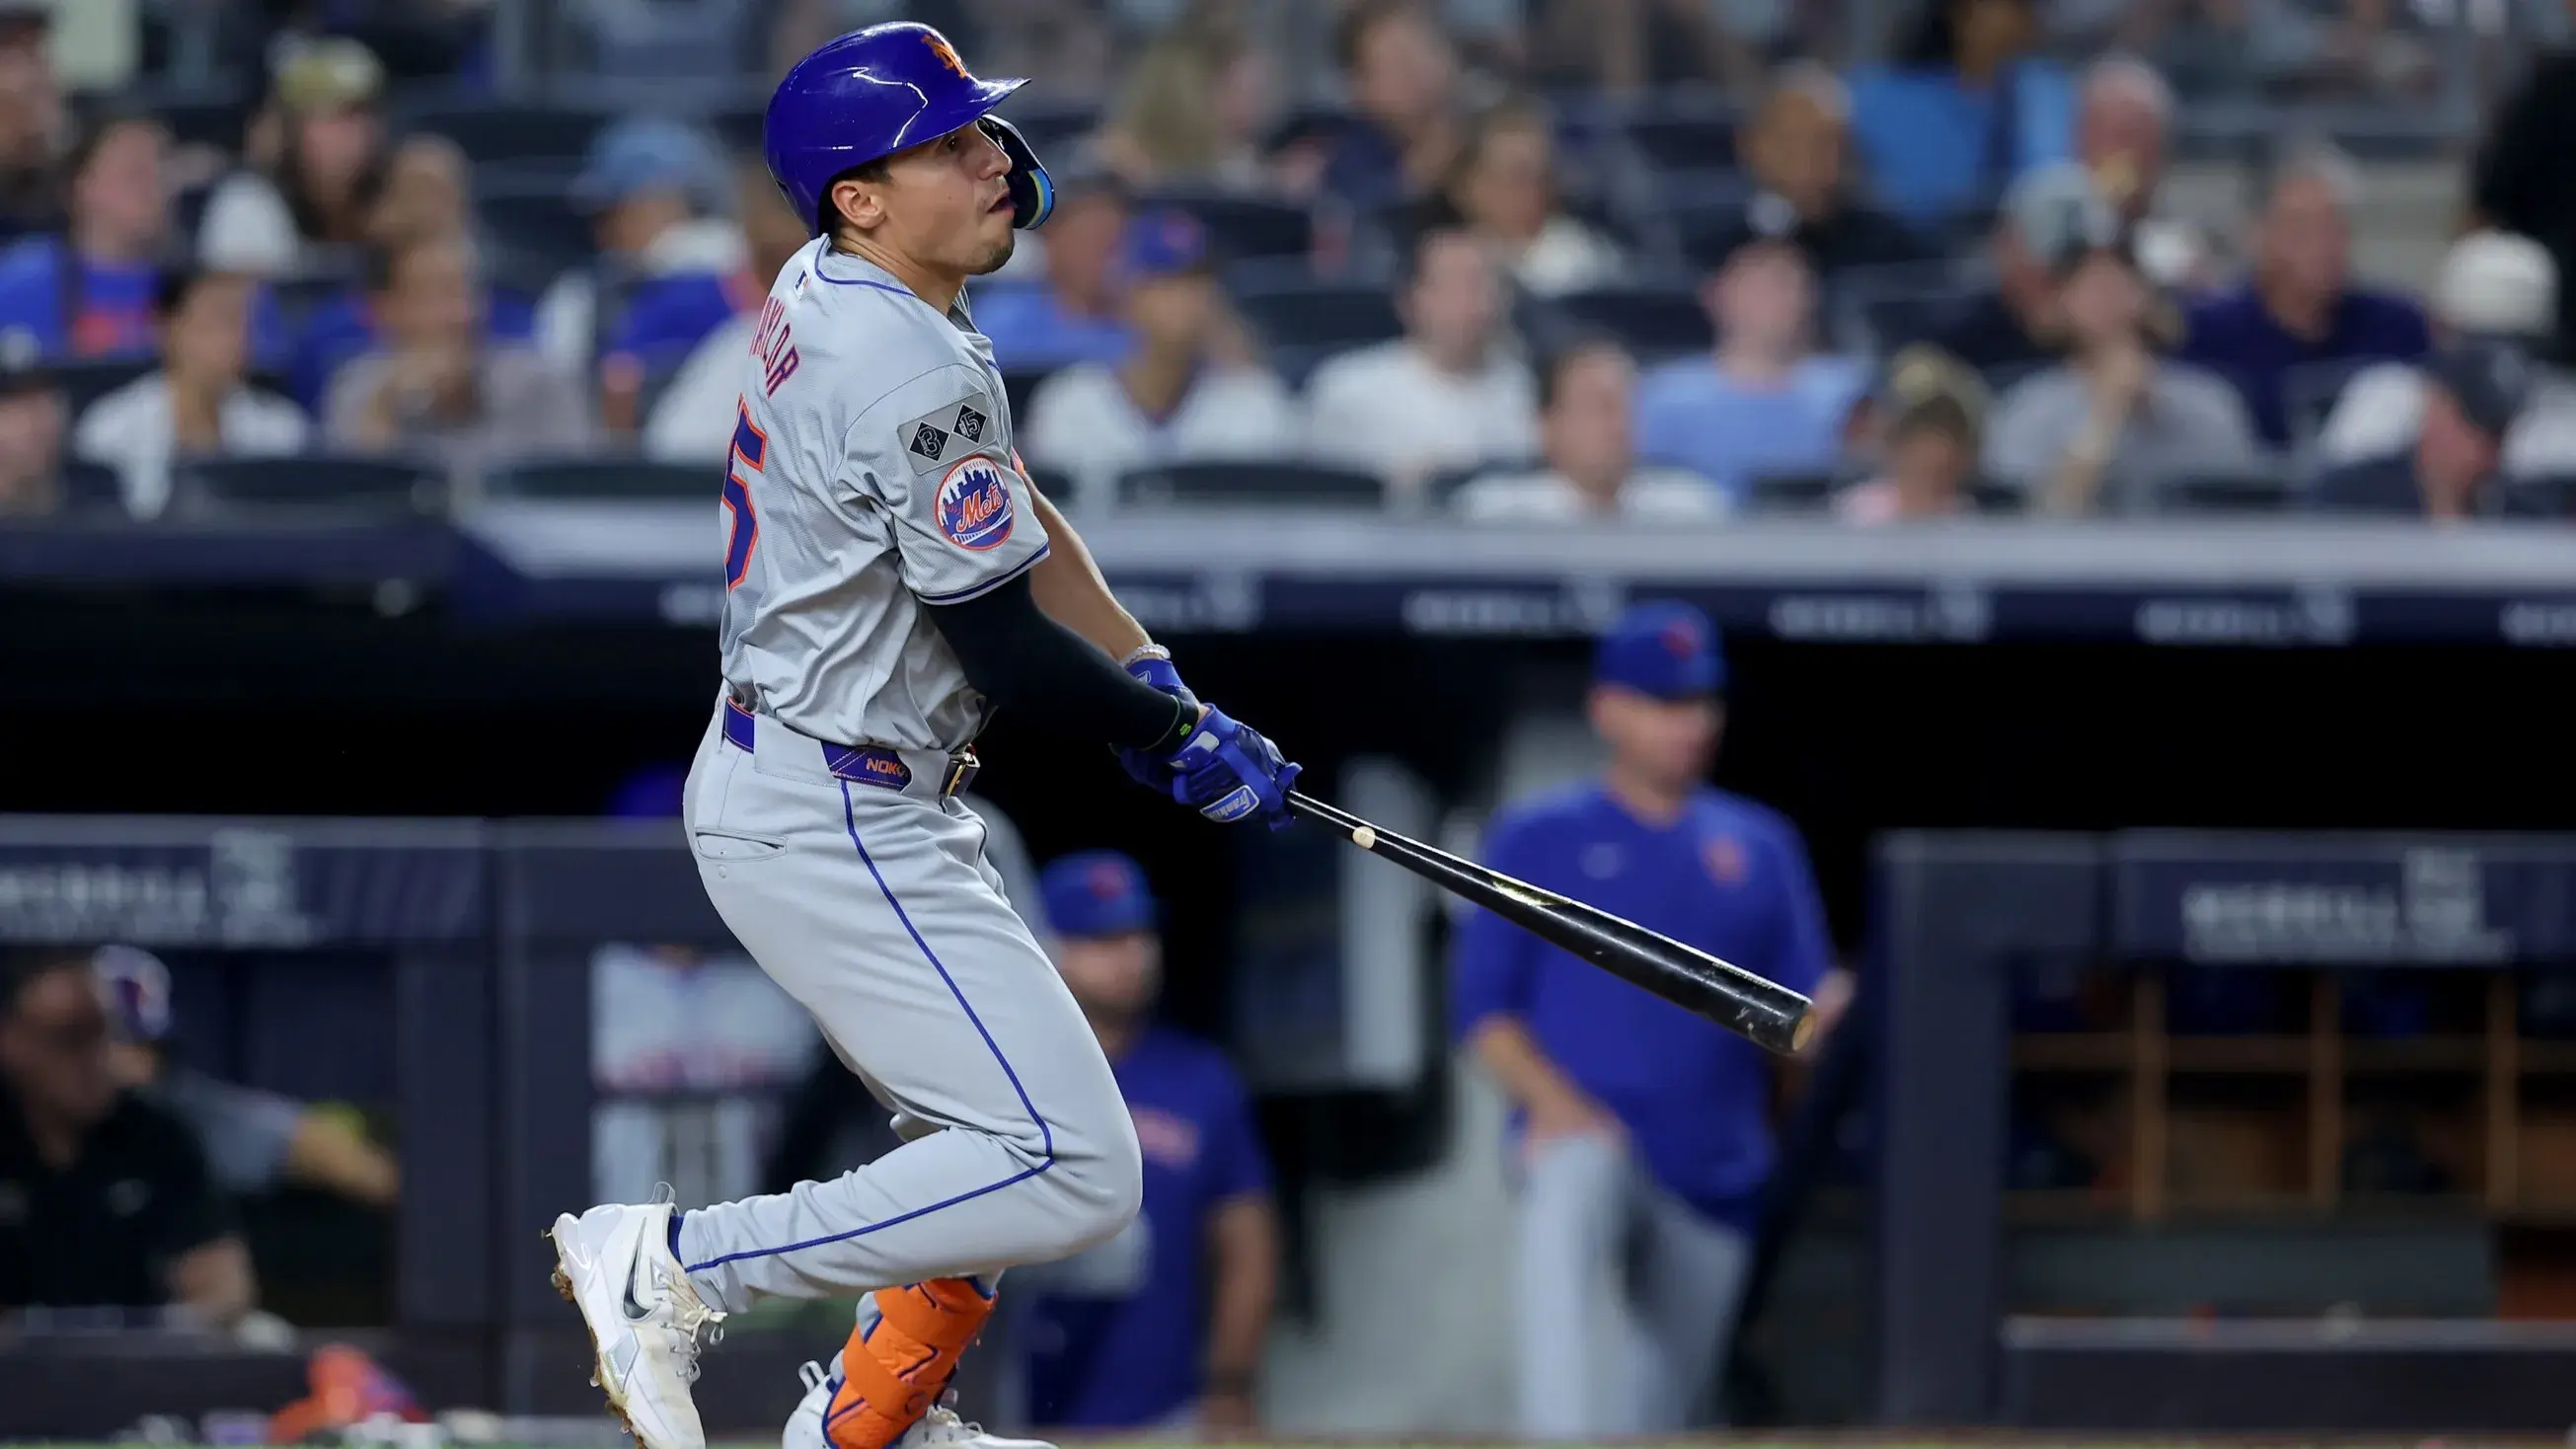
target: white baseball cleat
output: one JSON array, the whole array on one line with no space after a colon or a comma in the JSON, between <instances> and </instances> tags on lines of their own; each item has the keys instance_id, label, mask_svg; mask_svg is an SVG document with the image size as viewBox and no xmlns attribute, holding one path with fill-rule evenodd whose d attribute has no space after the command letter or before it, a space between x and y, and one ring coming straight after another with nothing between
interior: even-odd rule
<instances>
[{"instance_id":1,"label":"white baseball cleat","mask_svg":"<svg viewBox=\"0 0 2576 1449\"><path fill-rule=\"evenodd\" d=\"M935 1446L949 1446L953 1449L1056 1449L1045 1441L1012 1439L989 1434L980 1425L962 1419L944 1403L934 1406L888 1449L931 1449ZM835 1449L824 1427L830 1406L840 1386L832 1380L821 1363L807 1362L799 1373L808 1390L787 1422L782 1435L782 1449Z\"/></svg>"},{"instance_id":2,"label":"white baseball cleat","mask_svg":"<svg viewBox=\"0 0 2576 1449\"><path fill-rule=\"evenodd\" d=\"M691 1397L702 1340L713 1341L725 1315L705 1305L667 1245L672 1204L659 1202L646 1205L609 1205L558 1218L550 1235L559 1254L553 1284L583 1315L593 1340L596 1361L593 1382L605 1391L610 1408L644 1449L705 1449L704 1429Z\"/></svg>"}]
</instances>

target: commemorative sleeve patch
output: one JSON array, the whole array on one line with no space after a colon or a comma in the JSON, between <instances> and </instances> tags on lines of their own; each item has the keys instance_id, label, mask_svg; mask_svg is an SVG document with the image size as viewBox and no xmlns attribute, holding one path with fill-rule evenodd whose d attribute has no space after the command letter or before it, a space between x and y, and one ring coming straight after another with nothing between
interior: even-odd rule
<instances>
[{"instance_id":1,"label":"commemorative sleeve patch","mask_svg":"<svg viewBox=\"0 0 2576 1449\"><path fill-rule=\"evenodd\" d=\"M952 463L991 443L997 430L991 400L980 392L897 425L896 444L908 457L916 476L926 474L945 463Z\"/></svg>"},{"instance_id":2,"label":"commemorative sleeve patch","mask_svg":"<svg viewBox=\"0 0 2576 1449\"><path fill-rule=\"evenodd\" d=\"M976 553L997 548L1011 536L1015 512L1009 469L989 456L970 456L952 465L941 480L934 499L935 523L941 535L955 545Z\"/></svg>"}]
</instances>

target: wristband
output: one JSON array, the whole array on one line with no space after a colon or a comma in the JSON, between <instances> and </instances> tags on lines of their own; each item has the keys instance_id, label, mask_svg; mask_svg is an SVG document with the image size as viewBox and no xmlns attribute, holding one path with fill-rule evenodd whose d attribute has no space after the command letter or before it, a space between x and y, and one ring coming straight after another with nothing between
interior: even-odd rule
<instances>
[{"instance_id":1,"label":"wristband","mask_svg":"<svg viewBox=\"0 0 2576 1449\"><path fill-rule=\"evenodd\" d=\"M1132 651L1119 661L1122 670L1129 669L1139 661L1147 659L1170 660L1170 651L1161 645L1149 642Z\"/></svg>"}]
</instances>

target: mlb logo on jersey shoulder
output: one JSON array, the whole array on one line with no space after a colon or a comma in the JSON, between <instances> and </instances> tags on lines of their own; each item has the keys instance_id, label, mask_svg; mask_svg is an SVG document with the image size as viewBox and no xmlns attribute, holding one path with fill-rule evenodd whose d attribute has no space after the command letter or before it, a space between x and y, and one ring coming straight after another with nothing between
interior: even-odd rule
<instances>
[{"instance_id":1,"label":"mlb logo on jersey shoulder","mask_svg":"<svg viewBox=\"0 0 2576 1449\"><path fill-rule=\"evenodd\" d=\"M944 537L963 548L977 552L993 550L1009 538L1014 522L1014 506L1007 469L991 457L973 456L954 464L942 478L935 498L936 524Z\"/></svg>"}]
</instances>

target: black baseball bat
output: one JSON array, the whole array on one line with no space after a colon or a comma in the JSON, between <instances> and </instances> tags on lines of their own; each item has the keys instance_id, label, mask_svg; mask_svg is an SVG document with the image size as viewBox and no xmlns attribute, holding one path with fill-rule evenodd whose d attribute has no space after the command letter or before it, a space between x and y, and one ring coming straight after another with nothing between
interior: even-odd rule
<instances>
[{"instance_id":1,"label":"black baseball bat","mask_svg":"<svg viewBox=\"0 0 2576 1449\"><path fill-rule=\"evenodd\" d=\"M1293 789L1285 798L1290 811L1338 830L1360 848L1385 857L1591 963L1702 1016L1776 1053L1791 1054L1803 1049L1814 1029L1809 998L1718 958L1585 903L1530 884L1398 834Z\"/></svg>"}]
</instances>

